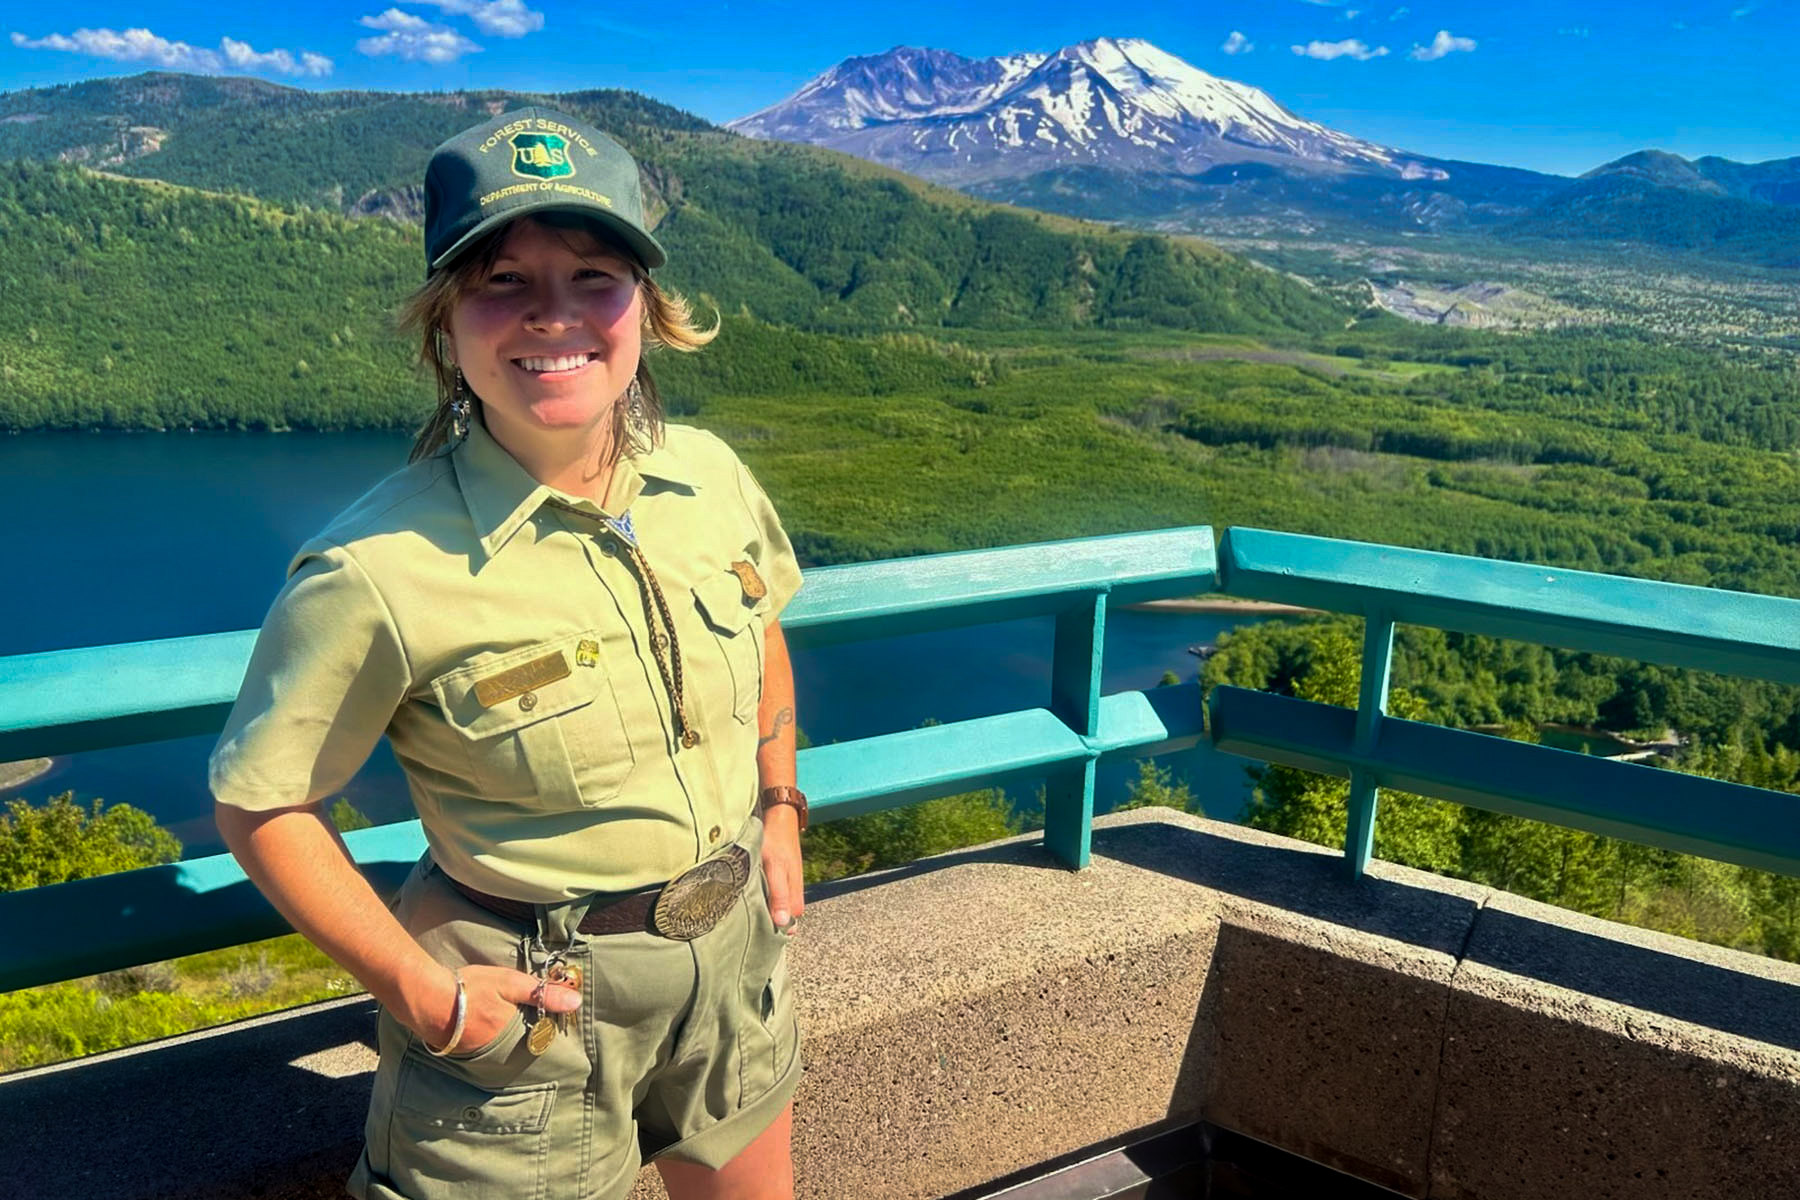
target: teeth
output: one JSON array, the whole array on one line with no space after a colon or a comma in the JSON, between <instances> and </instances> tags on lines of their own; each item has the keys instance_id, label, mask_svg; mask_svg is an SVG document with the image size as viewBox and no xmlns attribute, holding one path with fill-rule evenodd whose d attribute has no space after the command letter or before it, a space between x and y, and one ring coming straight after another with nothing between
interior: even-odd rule
<instances>
[{"instance_id":1,"label":"teeth","mask_svg":"<svg viewBox=\"0 0 1800 1200\"><path fill-rule=\"evenodd\" d=\"M586 364L589 360L588 354L576 354L552 358L546 357L527 357L517 360L522 368L536 372L555 372L571 370Z\"/></svg>"}]
</instances>

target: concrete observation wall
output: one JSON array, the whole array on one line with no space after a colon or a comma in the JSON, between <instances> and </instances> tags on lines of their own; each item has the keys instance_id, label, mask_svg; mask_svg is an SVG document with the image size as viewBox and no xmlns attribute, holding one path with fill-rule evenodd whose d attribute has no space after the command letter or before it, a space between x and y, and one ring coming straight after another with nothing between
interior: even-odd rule
<instances>
[{"instance_id":1,"label":"concrete observation wall","mask_svg":"<svg viewBox=\"0 0 1800 1200\"><path fill-rule=\"evenodd\" d=\"M1496 1200L1800 1197L1800 968L1589 919L1490 890L1376 862L1365 880L1349 883L1336 852L1162 810L1146 810L1097 821L1092 868L1070 874L1030 839L1016 839L817 889L790 952L807 1043L794 1131L799 1193L810 1200L897 1200L946 1196L1080 1149L1203 1118L1412 1196ZM9 1197L336 1196L357 1148L373 1057L371 1003L360 997L0 1080L0 1189ZM634 1196L663 1195L648 1170Z\"/></svg>"}]
</instances>

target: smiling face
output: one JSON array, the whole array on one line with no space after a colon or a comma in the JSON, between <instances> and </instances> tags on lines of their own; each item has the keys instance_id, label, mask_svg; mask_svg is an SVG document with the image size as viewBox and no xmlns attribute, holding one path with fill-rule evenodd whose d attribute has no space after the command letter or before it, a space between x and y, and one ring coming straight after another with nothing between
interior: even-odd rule
<instances>
[{"instance_id":1,"label":"smiling face","mask_svg":"<svg viewBox=\"0 0 1800 1200\"><path fill-rule=\"evenodd\" d=\"M454 305L447 328L451 350L471 390L481 400L487 427L499 443L513 451L562 443L590 447L612 427L613 410L637 371L641 347L642 300L630 262L585 229L548 225L528 216L510 226L492 265Z\"/></svg>"}]
</instances>

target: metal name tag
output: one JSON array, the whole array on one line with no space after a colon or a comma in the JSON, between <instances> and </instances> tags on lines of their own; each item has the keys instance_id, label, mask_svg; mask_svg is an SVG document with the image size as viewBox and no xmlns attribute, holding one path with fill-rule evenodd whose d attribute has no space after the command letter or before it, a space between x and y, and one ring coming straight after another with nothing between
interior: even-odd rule
<instances>
[{"instance_id":1,"label":"metal name tag","mask_svg":"<svg viewBox=\"0 0 1800 1200\"><path fill-rule=\"evenodd\" d=\"M491 708L504 701L570 675L571 671L563 651L556 651L476 682L474 686L474 695L483 708Z\"/></svg>"}]
</instances>

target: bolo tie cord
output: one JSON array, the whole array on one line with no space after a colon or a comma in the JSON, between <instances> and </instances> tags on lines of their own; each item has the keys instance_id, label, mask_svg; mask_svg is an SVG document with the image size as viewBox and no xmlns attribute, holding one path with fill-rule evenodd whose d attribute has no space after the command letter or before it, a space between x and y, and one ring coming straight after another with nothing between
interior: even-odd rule
<instances>
[{"instance_id":1,"label":"bolo tie cord","mask_svg":"<svg viewBox=\"0 0 1800 1200\"><path fill-rule=\"evenodd\" d=\"M685 709L683 667L675 624L658 581L641 551L636 545L621 538L637 575L648 624L652 626L650 640L653 656L672 701L674 715L681 747L691 749L700 741L698 730L692 726ZM652 606L661 620L665 633L656 630L651 616Z\"/></svg>"},{"instance_id":2,"label":"bolo tie cord","mask_svg":"<svg viewBox=\"0 0 1800 1200\"><path fill-rule=\"evenodd\" d=\"M601 523L622 548L639 586L653 659L670 698L676 734L681 748L690 749L699 744L700 735L689 719L685 709L684 675L678 637L672 615L656 576L626 525L622 528L619 523L564 504L555 504L558 509Z\"/></svg>"}]
</instances>

